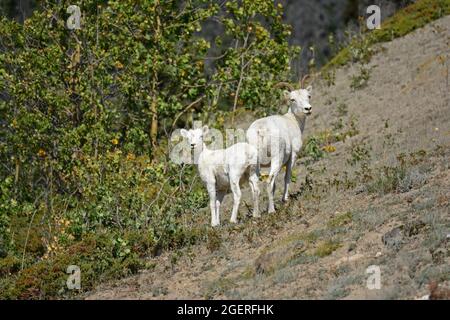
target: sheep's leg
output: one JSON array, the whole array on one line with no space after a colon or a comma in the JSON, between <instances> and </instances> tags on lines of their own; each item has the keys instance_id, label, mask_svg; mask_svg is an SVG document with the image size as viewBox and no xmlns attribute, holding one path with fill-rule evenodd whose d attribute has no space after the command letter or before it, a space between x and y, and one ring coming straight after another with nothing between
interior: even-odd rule
<instances>
[{"instance_id":1,"label":"sheep's leg","mask_svg":"<svg viewBox=\"0 0 450 320\"><path fill-rule=\"evenodd\" d=\"M237 223L237 217L239 205L241 197L241 191L239 185L239 180L235 181L234 179L230 184L231 190L233 194L233 206L232 213L230 221L232 223Z\"/></svg>"},{"instance_id":2,"label":"sheep's leg","mask_svg":"<svg viewBox=\"0 0 450 320\"><path fill-rule=\"evenodd\" d=\"M258 176L256 172L252 172L249 178L249 181L252 193L254 205L253 212L253 217L257 218L261 216L259 210L259 196L260 192L258 184L259 180Z\"/></svg>"},{"instance_id":3,"label":"sheep's leg","mask_svg":"<svg viewBox=\"0 0 450 320\"><path fill-rule=\"evenodd\" d=\"M285 185L284 192L282 200L283 202L287 202L289 198L289 185L291 181L293 165L294 167L296 159L295 155L291 155L291 157L287 164L286 165L285 181Z\"/></svg>"},{"instance_id":4,"label":"sheep's leg","mask_svg":"<svg viewBox=\"0 0 450 320\"><path fill-rule=\"evenodd\" d=\"M211 220L211 226L213 227L218 226L220 222L217 220L216 209L216 191L215 184L208 184L207 188L210 200Z\"/></svg>"},{"instance_id":5,"label":"sheep's leg","mask_svg":"<svg viewBox=\"0 0 450 320\"><path fill-rule=\"evenodd\" d=\"M268 197L269 202L268 205L268 213L272 213L275 212L274 201L275 188L276 186L275 181L278 174L280 170L280 168L276 163L272 162L272 164L270 172L268 179L268 183L267 187Z\"/></svg>"},{"instance_id":6,"label":"sheep's leg","mask_svg":"<svg viewBox=\"0 0 450 320\"><path fill-rule=\"evenodd\" d=\"M217 192L216 203L215 218L218 224L220 224L220 208L221 204L223 201L225 194L225 192L221 191L220 191Z\"/></svg>"}]
</instances>

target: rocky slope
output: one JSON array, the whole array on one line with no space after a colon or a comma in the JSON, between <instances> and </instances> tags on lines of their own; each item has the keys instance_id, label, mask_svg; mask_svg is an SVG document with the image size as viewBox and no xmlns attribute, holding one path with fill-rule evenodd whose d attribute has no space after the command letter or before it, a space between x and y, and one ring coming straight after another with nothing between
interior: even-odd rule
<instances>
[{"instance_id":1,"label":"rocky slope","mask_svg":"<svg viewBox=\"0 0 450 320\"><path fill-rule=\"evenodd\" d=\"M223 227L211 231L208 242L148 259L147 268L135 276L101 286L83 297L89 299L202 299L206 298L255 299L362 299L371 298L394 299L412 299L438 292L447 292L450 285L450 100L449 72L450 66L450 15L401 38L381 46L367 67L369 74L366 86L359 88L351 85L360 78L361 66L357 64L337 70L335 85L329 86L322 81L314 81L313 114L308 120L306 136L328 142L325 154L316 161L310 157L301 157L295 171L296 180L292 189L294 194L288 206L278 203L278 212L272 215L263 214L263 218L256 221L245 215L248 211L245 205L241 206L241 223L235 226L228 224L231 199L227 196L225 207L229 207L222 215ZM368 266L379 266L381 288L372 290L367 287ZM197 214L208 214L207 209Z\"/></svg>"}]
</instances>

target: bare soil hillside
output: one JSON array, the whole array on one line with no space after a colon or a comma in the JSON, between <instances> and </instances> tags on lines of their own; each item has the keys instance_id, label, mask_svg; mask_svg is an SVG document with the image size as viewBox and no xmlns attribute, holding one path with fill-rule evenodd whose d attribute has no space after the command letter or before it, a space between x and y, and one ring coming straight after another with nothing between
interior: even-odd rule
<instances>
[{"instance_id":1,"label":"bare soil hillside","mask_svg":"<svg viewBox=\"0 0 450 320\"><path fill-rule=\"evenodd\" d=\"M228 223L231 199L227 195L221 228L210 231L208 241L179 251L166 252L148 259L147 267L137 275L112 283L105 283L83 297L90 299L322 299L414 299L430 294L430 289L446 293L450 286L450 89L449 80L450 58L450 15L397 40L382 44L369 64L369 76L365 87L354 89L350 86L358 79L361 65L355 64L337 70L335 84L331 86L319 81L314 82L313 115L307 120L306 137L326 142L325 150L313 150L299 159L292 188L293 196L287 206L277 202L278 212L255 221L249 217L249 210L245 204L241 205L239 225L233 226ZM373 265L379 267L381 288L370 290L367 286L367 268ZM209 213L206 209L201 212L207 224Z\"/></svg>"}]
</instances>

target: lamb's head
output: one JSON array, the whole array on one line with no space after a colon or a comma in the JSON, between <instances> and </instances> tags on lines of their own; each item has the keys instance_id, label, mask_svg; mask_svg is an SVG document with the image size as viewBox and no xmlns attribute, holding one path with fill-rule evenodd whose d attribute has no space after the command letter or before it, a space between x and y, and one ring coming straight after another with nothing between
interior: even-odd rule
<instances>
[{"instance_id":1,"label":"lamb's head","mask_svg":"<svg viewBox=\"0 0 450 320\"><path fill-rule=\"evenodd\" d=\"M201 128L193 129L189 130L181 129L181 135L188 140L188 142L192 149L196 148L198 146L202 147L203 145L203 139L204 135L206 135L208 131L208 125L207 127L206 125Z\"/></svg>"},{"instance_id":2,"label":"lamb's head","mask_svg":"<svg viewBox=\"0 0 450 320\"><path fill-rule=\"evenodd\" d=\"M309 115L312 113L312 107L310 103L311 96L312 92L312 87L308 86L306 89L302 89L290 91L285 91L285 96L291 110L293 114L298 115L304 114Z\"/></svg>"}]
</instances>

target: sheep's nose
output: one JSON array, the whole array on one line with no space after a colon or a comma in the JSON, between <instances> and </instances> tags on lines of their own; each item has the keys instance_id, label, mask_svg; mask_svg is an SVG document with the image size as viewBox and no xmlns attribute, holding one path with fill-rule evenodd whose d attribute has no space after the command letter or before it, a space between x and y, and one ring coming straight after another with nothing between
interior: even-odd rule
<instances>
[{"instance_id":1,"label":"sheep's nose","mask_svg":"<svg viewBox=\"0 0 450 320\"><path fill-rule=\"evenodd\" d=\"M313 109L312 108L310 105L309 107L305 107L305 110L309 112Z\"/></svg>"},{"instance_id":2,"label":"sheep's nose","mask_svg":"<svg viewBox=\"0 0 450 320\"><path fill-rule=\"evenodd\" d=\"M194 148L195 146L196 145L192 143L191 146L191 148Z\"/></svg>"}]
</instances>

